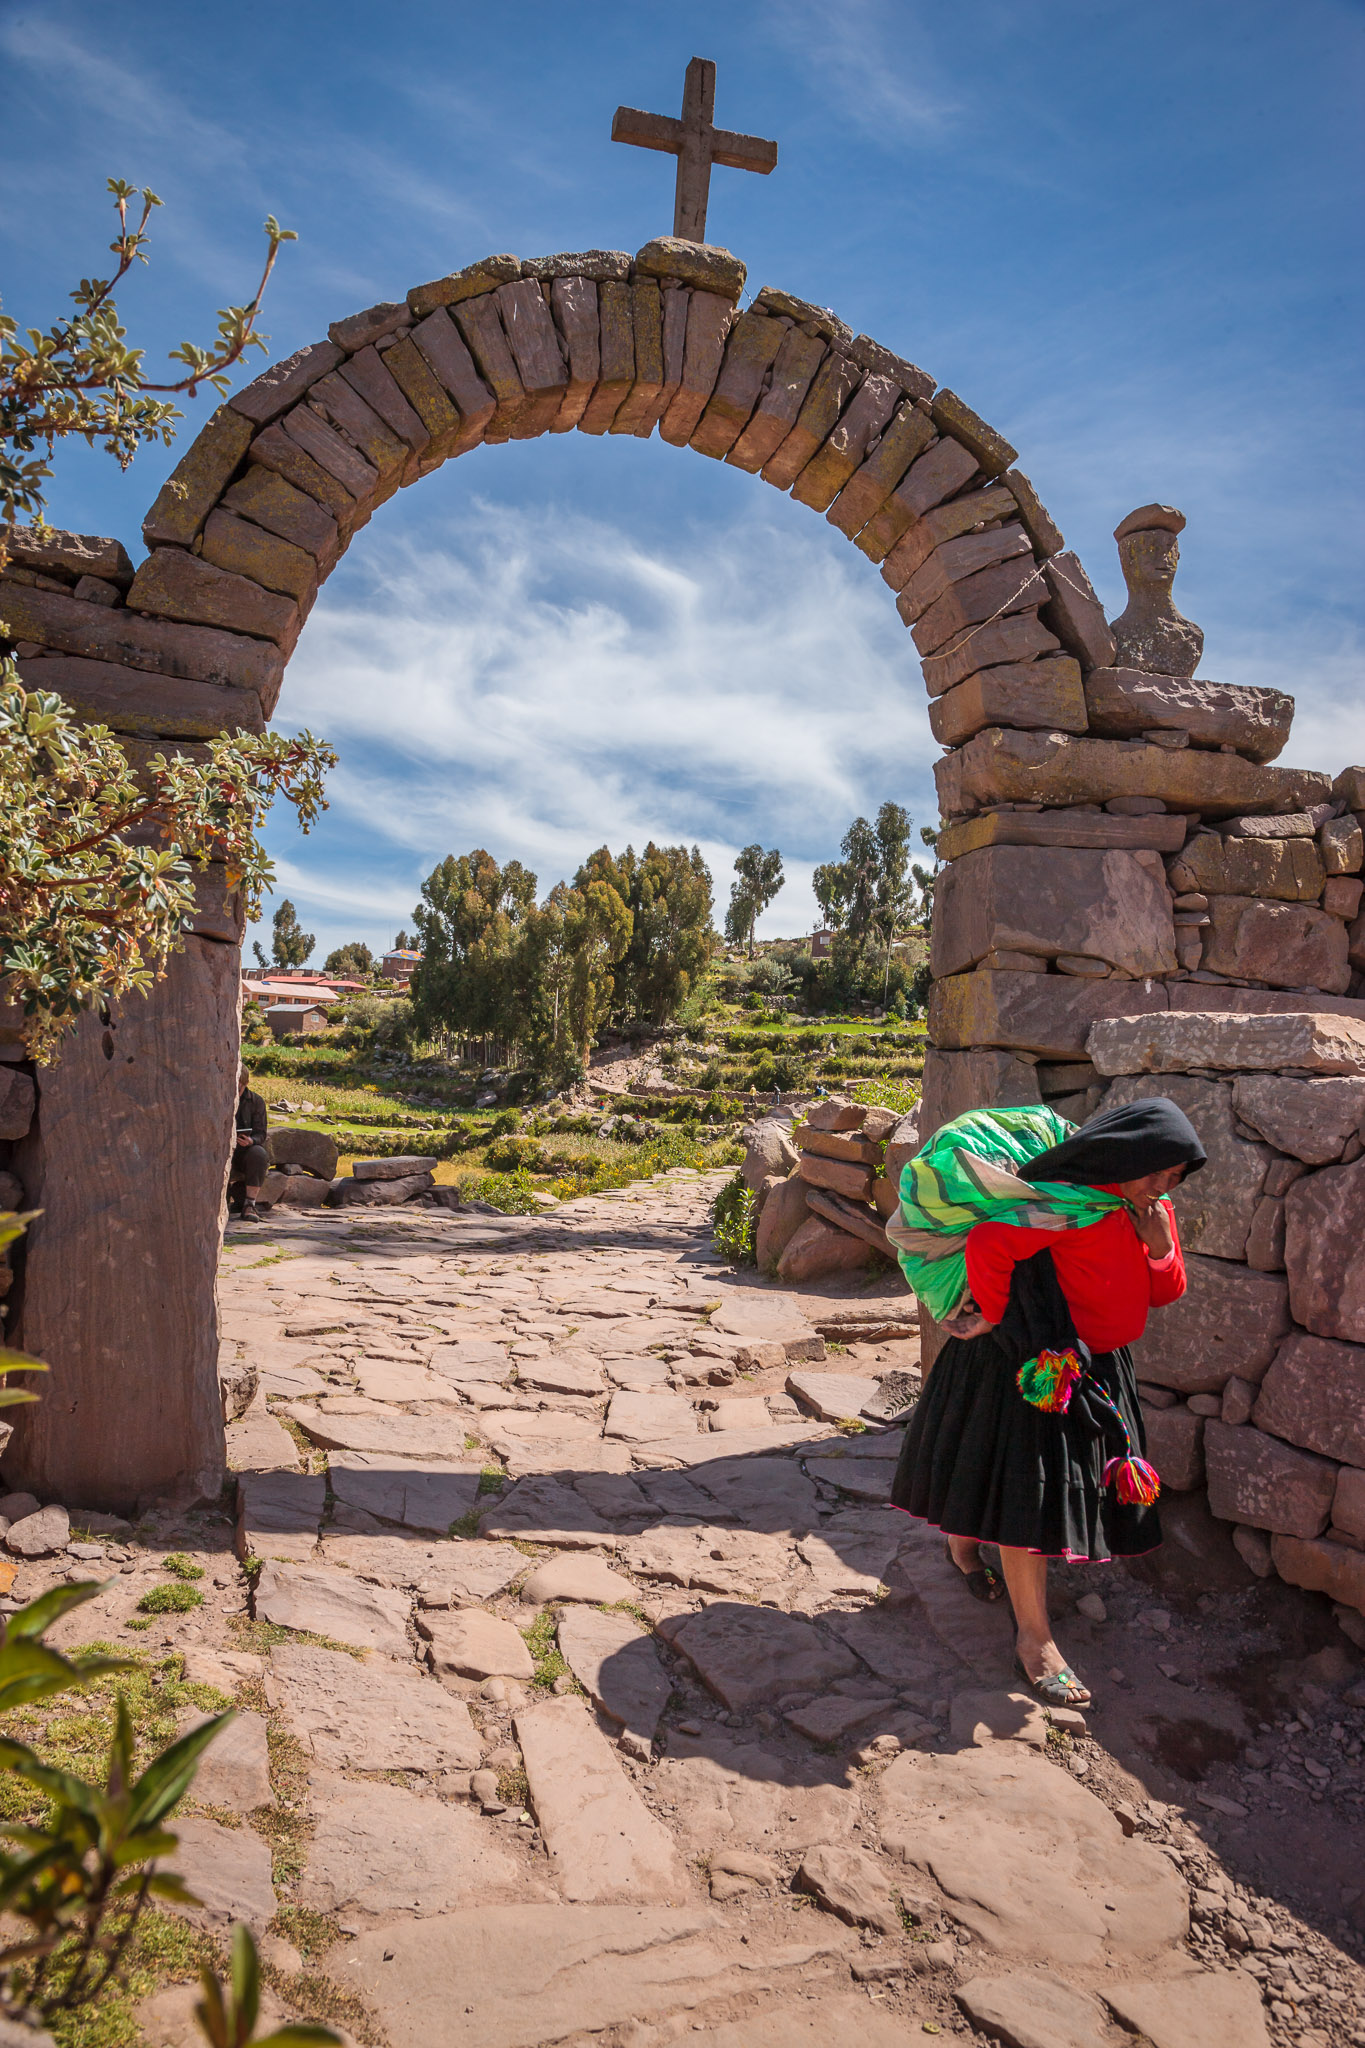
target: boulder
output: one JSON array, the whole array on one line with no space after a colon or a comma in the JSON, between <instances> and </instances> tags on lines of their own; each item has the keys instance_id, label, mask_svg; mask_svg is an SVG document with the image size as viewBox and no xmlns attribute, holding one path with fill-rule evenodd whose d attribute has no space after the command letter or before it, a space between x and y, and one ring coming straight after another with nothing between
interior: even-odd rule
<instances>
[{"instance_id":1,"label":"boulder","mask_svg":"<svg viewBox=\"0 0 1365 2048\"><path fill-rule=\"evenodd\" d=\"M440 1162L435 1157L409 1155L375 1159L355 1159L353 1166L354 1179L368 1182L396 1180L432 1172Z\"/></svg>"},{"instance_id":2,"label":"boulder","mask_svg":"<svg viewBox=\"0 0 1365 2048\"><path fill-rule=\"evenodd\" d=\"M1131 2040L1135 2036L1157 2048L1271 2048L1261 1990L1254 1980L1239 1970L1217 1969L1181 1973L1167 1980L1106 1983L1103 1990L1105 2001L1127 2031L1123 2038Z\"/></svg>"},{"instance_id":3,"label":"boulder","mask_svg":"<svg viewBox=\"0 0 1365 2048\"><path fill-rule=\"evenodd\" d=\"M880 1163L881 1155L879 1145L862 1132L854 1133L829 1132L802 1127L796 1133L799 1152L808 1152L823 1158L838 1160L859 1165L875 1165Z\"/></svg>"},{"instance_id":4,"label":"boulder","mask_svg":"<svg viewBox=\"0 0 1365 2048\"><path fill-rule=\"evenodd\" d=\"M859 1130L863 1127L868 1113L866 1106L839 1095L834 1095L807 1105L805 1115L806 1129L814 1131L827 1131L834 1132Z\"/></svg>"},{"instance_id":5,"label":"boulder","mask_svg":"<svg viewBox=\"0 0 1365 2048\"><path fill-rule=\"evenodd\" d=\"M1365 1260L1360 1253L1365 1241L1365 1158L1349 1164L1327 1167L1296 1180L1286 1196L1285 1262L1294 1317L1315 1335L1365 1343Z\"/></svg>"},{"instance_id":6,"label":"boulder","mask_svg":"<svg viewBox=\"0 0 1365 2048\"><path fill-rule=\"evenodd\" d=\"M745 1184L756 1196L763 1180L770 1175L787 1176L795 1170L798 1157L795 1146L791 1142L790 1127L773 1119L766 1119L747 1128L743 1134L747 1149L741 1172Z\"/></svg>"},{"instance_id":7,"label":"boulder","mask_svg":"<svg viewBox=\"0 0 1365 2048\"><path fill-rule=\"evenodd\" d=\"M774 1187L763 1205L756 1232L756 1261L760 1272L769 1273L775 1269L792 1238L807 1218L807 1183L794 1173Z\"/></svg>"},{"instance_id":8,"label":"boulder","mask_svg":"<svg viewBox=\"0 0 1365 2048\"><path fill-rule=\"evenodd\" d=\"M791 1237L777 1262L777 1275L782 1281L793 1285L841 1271L853 1270L866 1266L873 1255L865 1242L813 1215L809 1215Z\"/></svg>"},{"instance_id":9,"label":"boulder","mask_svg":"<svg viewBox=\"0 0 1365 2048\"><path fill-rule=\"evenodd\" d=\"M1345 995L1350 985L1347 930L1340 919L1310 905L1273 902L1243 896L1214 896L1210 903L1210 924L1204 931L1203 963L1205 970L1285 988L1318 988L1330 994Z\"/></svg>"},{"instance_id":10,"label":"boulder","mask_svg":"<svg viewBox=\"0 0 1365 2048\"><path fill-rule=\"evenodd\" d=\"M1280 1151L1315 1167L1339 1159L1349 1137L1365 1130L1365 1078L1292 1079L1280 1074L1239 1075L1234 1086L1234 1108L1241 1122L1251 1126Z\"/></svg>"},{"instance_id":11,"label":"boulder","mask_svg":"<svg viewBox=\"0 0 1365 2048\"><path fill-rule=\"evenodd\" d=\"M974 2028L991 2040L1010 2044L1010 2048L1110 2048L1113 2037L1104 2013L1092 1997L1050 1974L1016 1974L1004 1976L982 1976L971 1979L955 1992L956 2001Z\"/></svg>"},{"instance_id":12,"label":"boulder","mask_svg":"<svg viewBox=\"0 0 1365 2048\"><path fill-rule=\"evenodd\" d=\"M1252 1418L1257 1427L1289 1442L1357 1467L1365 1467L1365 1347L1295 1331L1285 1340L1262 1383Z\"/></svg>"},{"instance_id":13,"label":"boulder","mask_svg":"<svg viewBox=\"0 0 1365 2048\"><path fill-rule=\"evenodd\" d=\"M70 1540L70 1526L66 1508L54 1504L40 1509L12 1522L4 1538L7 1547L17 1556L33 1559L55 1555L65 1550Z\"/></svg>"},{"instance_id":14,"label":"boulder","mask_svg":"<svg viewBox=\"0 0 1365 2048\"><path fill-rule=\"evenodd\" d=\"M524 1638L511 1623L476 1607L449 1614L437 1611L421 1613L418 1624L420 1632L429 1642L431 1667L441 1676L449 1674L475 1679L499 1676L525 1681L534 1676L534 1665Z\"/></svg>"},{"instance_id":15,"label":"boulder","mask_svg":"<svg viewBox=\"0 0 1365 2048\"><path fill-rule=\"evenodd\" d=\"M904 1150L902 1165L945 1123L970 1110L984 1107L1029 1105L1040 1102L1036 1066L1007 1052L988 1050L948 1052L926 1050L921 1096L915 1128L915 1142ZM887 1172L891 1173L889 1146Z\"/></svg>"},{"instance_id":16,"label":"boulder","mask_svg":"<svg viewBox=\"0 0 1365 2048\"><path fill-rule=\"evenodd\" d=\"M1247 813L1292 811L1321 803L1329 794L1328 777L1316 772L1253 763L1235 755L1135 743L990 728L935 765L940 811L952 817L1000 803L1033 802L1060 806L1107 802L1121 796L1142 796L1165 802L1166 808L1218 817Z\"/></svg>"},{"instance_id":17,"label":"boulder","mask_svg":"<svg viewBox=\"0 0 1365 2048\"><path fill-rule=\"evenodd\" d=\"M889 1248L880 1214L861 1203L823 1189L811 1188L808 1195L808 1204L812 1214L842 1229L884 1255L889 1255Z\"/></svg>"},{"instance_id":18,"label":"boulder","mask_svg":"<svg viewBox=\"0 0 1365 2048\"><path fill-rule=\"evenodd\" d=\"M1207 1009L1096 1017L1086 1038L1089 1055L1100 1074L1172 1073L1207 1067L1237 1070L1301 1069L1321 1075L1365 1075L1365 1017L1298 1011L1238 1014L1211 1007Z\"/></svg>"},{"instance_id":19,"label":"boulder","mask_svg":"<svg viewBox=\"0 0 1365 2048\"><path fill-rule=\"evenodd\" d=\"M900 1175L906 1162L920 1149L922 1141L920 1135L920 1111L916 1109L900 1119L887 1136L884 1163L884 1175L898 1187Z\"/></svg>"},{"instance_id":20,"label":"boulder","mask_svg":"<svg viewBox=\"0 0 1365 2048\"><path fill-rule=\"evenodd\" d=\"M1233 1375L1259 1385L1291 1325L1288 1289L1284 1275L1256 1272L1231 1260L1191 1254L1186 1260L1188 1291L1174 1303L1152 1313L1144 1336L1133 1348L1139 1379L1186 1394L1219 1392Z\"/></svg>"},{"instance_id":21,"label":"boulder","mask_svg":"<svg viewBox=\"0 0 1365 2048\"><path fill-rule=\"evenodd\" d=\"M1183 1249L1226 1260L1239 1260L1245 1257L1248 1236L1272 1156L1269 1147L1238 1136L1234 1128L1233 1089L1228 1083L1170 1074L1157 1081L1131 1075L1114 1080L1106 1091L1100 1108L1108 1110L1160 1095L1172 1100L1188 1115L1208 1154L1206 1165L1177 1188L1172 1198Z\"/></svg>"},{"instance_id":22,"label":"boulder","mask_svg":"<svg viewBox=\"0 0 1365 2048\"><path fill-rule=\"evenodd\" d=\"M822 1157L815 1153L803 1152L800 1157L799 1174L811 1187L828 1189L854 1200L868 1201L874 1174L870 1166Z\"/></svg>"},{"instance_id":23,"label":"boulder","mask_svg":"<svg viewBox=\"0 0 1365 2048\"><path fill-rule=\"evenodd\" d=\"M1157 728L1185 732L1205 746L1231 746L1252 761L1270 762L1280 754L1290 734L1295 700L1281 690L1223 684L1200 678L1171 676L1129 668L1095 668L1085 677L1084 694L1090 731L1102 737L1133 738Z\"/></svg>"},{"instance_id":24,"label":"boulder","mask_svg":"<svg viewBox=\"0 0 1365 2048\"><path fill-rule=\"evenodd\" d=\"M807 1849L793 1881L795 1889L813 1895L820 1905L850 1925L870 1928L884 1936L903 1932L898 1904L892 1896L889 1873L869 1853L852 1846L822 1843Z\"/></svg>"},{"instance_id":25,"label":"boulder","mask_svg":"<svg viewBox=\"0 0 1365 2048\"><path fill-rule=\"evenodd\" d=\"M1325 878L1322 861L1311 839L1266 839L1236 836L1221 837L1216 831L1202 831L1190 837L1168 871L1172 886L1183 892L1265 898L1294 902L1314 902L1321 895Z\"/></svg>"},{"instance_id":26,"label":"boulder","mask_svg":"<svg viewBox=\"0 0 1365 2048\"><path fill-rule=\"evenodd\" d=\"M433 1176L428 1170L398 1178L368 1179L342 1177L332 1183L329 1202L334 1207L367 1206L395 1206L434 1187Z\"/></svg>"},{"instance_id":27,"label":"boulder","mask_svg":"<svg viewBox=\"0 0 1365 2048\"><path fill-rule=\"evenodd\" d=\"M1003 949L1047 958L1070 953L1102 961L1134 977L1171 974L1177 965L1170 897L1160 857L1153 852L987 846L950 863L940 879L934 905L931 968L935 978L962 973L994 950Z\"/></svg>"},{"instance_id":28,"label":"boulder","mask_svg":"<svg viewBox=\"0 0 1365 2048\"><path fill-rule=\"evenodd\" d=\"M1271 1542L1273 1562L1280 1576L1289 1583L1323 1593L1342 1606L1365 1614L1365 1551L1321 1538L1304 1538L1276 1532Z\"/></svg>"},{"instance_id":29,"label":"boulder","mask_svg":"<svg viewBox=\"0 0 1365 2048\"><path fill-rule=\"evenodd\" d=\"M1227 1521L1300 1537L1316 1537L1327 1527L1336 1483L1336 1466L1328 1460L1294 1447L1251 1426L1233 1427L1211 1419L1204 1428L1209 1507L1215 1516Z\"/></svg>"},{"instance_id":30,"label":"boulder","mask_svg":"<svg viewBox=\"0 0 1365 2048\"><path fill-rule=\"evenodd\" d=\"M317 1178L329 1182L337 1176L339 1152L336 1142L327 1133L303 1128L274 1128L268 1134L268 1156L273 1166L300 1165Z\"/></svg>"},{"instance_id":31,"label":"boulder","mask_svg":"<svg viewBox=\"0 0 1365 2048\"><path fill-rule=\"evenodd\" d=\"M1164 1488L1174 1492L1189 1491L1199 1486L1204 1478L1203 1438L1205 1419L1182 1403L1167 1407L1143 1406L1143 1418L1146 1437L1146 1455L1157 1470Z\"/></svg>"}]
</instances>

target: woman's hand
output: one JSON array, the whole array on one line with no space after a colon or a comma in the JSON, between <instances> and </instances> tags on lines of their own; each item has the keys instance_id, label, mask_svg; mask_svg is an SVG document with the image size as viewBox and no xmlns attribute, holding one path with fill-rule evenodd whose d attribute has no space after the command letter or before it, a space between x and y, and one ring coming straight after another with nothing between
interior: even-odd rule
<instances>
[{"instance_id":1,"label":"woman's hand","mask_svg":"<svg viewBox=\"0 0 1365 2048\"><path fill-rule=\"evenodd\" d=\"M993 1326L978 1311L968 1311L943 1324L943 1328L951 1337L961 1340L965 1340L987 1333Z\"/></svg>"},{"instance_id":2,"label":"woman's hand","mask_svg":"<svg viewBox=\"0 0 1365 2048\"><path fill-rule=\"evenodd\" d=\"M1152 1258L1159 1261L1168 1256L1175 1248L1168 1205L1158 1198L1151 1198L1144 1204L1135 1205L1134 1226L1138 1236Z\"/></svg>"}]
</instances>

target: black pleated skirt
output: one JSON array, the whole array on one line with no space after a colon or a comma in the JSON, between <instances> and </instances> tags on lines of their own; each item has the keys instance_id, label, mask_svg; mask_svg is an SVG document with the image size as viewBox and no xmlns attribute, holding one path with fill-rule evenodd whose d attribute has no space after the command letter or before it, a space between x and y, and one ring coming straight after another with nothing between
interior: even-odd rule
<instances>
[{"instance_id":1,"label":"black pleated skirt","mask_svg":"<svg viewBox=\"0 0 1365 2048\"><path fill-rule=\"evenodd\" d=\"M1018 1355L989 1333L967 1340L949 1339L932 1367L907 1430L892 1489L892 1504L950 1534L1078 1561L1100 1561L1150 1552L1162 1541L1156 1506L1123 1505L1102 1479L1105 1464L1126 1449L1116 1420L1080 1383L1065 1414L1048 1413L1026 1402L1016 1382ZM1131 1353L1125 1348L1092 1355L1090 1370L1123 1414L1135 1454L1146 1450Z\"/></svg>"}]
</instances>

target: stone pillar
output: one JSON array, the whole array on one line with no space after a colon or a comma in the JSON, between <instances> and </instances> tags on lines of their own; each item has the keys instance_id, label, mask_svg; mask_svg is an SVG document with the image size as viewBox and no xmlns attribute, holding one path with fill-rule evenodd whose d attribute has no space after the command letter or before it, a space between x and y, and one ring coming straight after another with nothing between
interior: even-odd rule
<instances>
[{"instance_id":1,"label":"stone pillar","mask_svg":"<svg viewBox=\"0 0 1365 2048\"><path fill-rule=\"evenodd\" d=\"M149 998L134 996L110 1006L108 1024L88 1014L52 1066L40 1070L39 1117L14 1157L29 1206L44 1212L28 1231L17 1342L51 1368L35 1385L40 1404L13 1411L17 1426L3 1462L8 1484L72 1506L126 1511L152 1497L217 1495L224 1472L223 1422L217 1384L217 1331L214 1294L239 1058L239 950L236 946L190 935Z\"/></svg>"}]
</instances>

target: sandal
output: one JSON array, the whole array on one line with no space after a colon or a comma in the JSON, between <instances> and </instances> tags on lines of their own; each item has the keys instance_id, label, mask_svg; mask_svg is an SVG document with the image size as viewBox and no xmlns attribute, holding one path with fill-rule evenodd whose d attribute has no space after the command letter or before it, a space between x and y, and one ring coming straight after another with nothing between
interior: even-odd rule
<instances>
[{"instance_id":1,"label":"sandal","mask_svg":"<svg viewBox=\"0 0 1365 2048\"><path fill-rule=\"evenodd\" d=\"M970 1594L978 1600L991 1605L1004 1597L1005 1587L1002 1579L992 1568L983 1565L970 1572L964 1572L953 1556L950 1543L945 1543L945 1557L963 1579Z\"/></svg>"},{"instance_id":2,"label":"sandal","mask_svg":"<svg viewBox=\"0 0 1365 2048\"><path fill-rule=\"evenodd\" d=\"M1096 1703L1094 1697L1069 1667L1063 1666L1058 1673L1043 1674L1037 1679L1030 1676L1020 1658L1015 1657L1015 1670L1028 1687L1045 1706L1064 1708L1093 1709Z\"/></svg>"}]
</instances>

